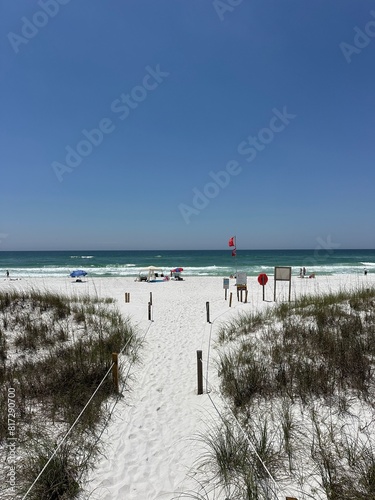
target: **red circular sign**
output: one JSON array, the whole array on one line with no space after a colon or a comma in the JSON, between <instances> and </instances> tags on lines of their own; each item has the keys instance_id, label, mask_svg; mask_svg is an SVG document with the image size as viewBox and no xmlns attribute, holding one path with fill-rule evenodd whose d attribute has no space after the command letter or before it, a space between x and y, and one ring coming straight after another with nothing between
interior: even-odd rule
<instances>
[{"instance_id":1,"label":"red circular sign","mask_svg":"<svg viewBox=\"0 0 375 500\"><path fill-rule=\"evenodd\" d=\"M268 277L265 273L261 273L260 275L259 273L258 280L259 284L263 286L268 282Z\"/></svg>"}]
</instances>

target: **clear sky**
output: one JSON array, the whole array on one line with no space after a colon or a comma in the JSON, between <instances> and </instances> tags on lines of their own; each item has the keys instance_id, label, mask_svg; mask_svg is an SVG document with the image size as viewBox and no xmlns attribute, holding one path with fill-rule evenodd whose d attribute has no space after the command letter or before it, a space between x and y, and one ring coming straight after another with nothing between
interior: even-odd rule
<instances>
[{"instance_id":1,"label":"clear sky","mask_svg":"<svg viewBox=\"0 0 375 500\"><path fill-rule=\"evenodd\" d=\"M101 249L227 249L229 236L236 235L238 249L315 249L324 241L336 248L375 248L375 6L373 1L323 0L0 0L1 92L1 165L0 250Z\"/></svg>"}]
</instances>

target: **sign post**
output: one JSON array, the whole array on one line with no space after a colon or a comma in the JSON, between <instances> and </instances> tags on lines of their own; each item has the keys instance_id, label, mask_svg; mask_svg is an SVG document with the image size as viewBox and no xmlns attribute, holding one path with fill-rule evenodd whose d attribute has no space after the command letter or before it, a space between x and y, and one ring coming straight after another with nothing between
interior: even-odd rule
<instances>
[{"instance_id":1,"label":"sign post","mask_svg":"<svg viewBox=\"0 0 375 500\"><path fill-rule=\"evenodd\" d=\"M243 292L247 292L247 274L244 272L240 272L236 274L236 278L237 296L238 301L242 301L242 296ZM247 301L247 296L246 299Z\"/></svg>"},{"instance_id":2,"label":"sign post","mask_svg":"<svg viewBox=\"0 0 375 500\"><path fill-rule=\"evenodd\" d=\"M282 266L276 266L274 269L274 301L276 301L276 282L279 281L288 281L289 283L289 303L291 299L291 285L292 267Z\"/></svg>"},{"instance_id":3,"label":"sign post","mask_svg":"<svg viewBox=\"0 0 375 500\"><path fill-rule=\"evenodd\" d=\"M223 287L225 291L225 300L227 300L227 292L229 288L229 278L223 278Z\"/></svg>"},{"instance_id":4,"label":"sign post","mask_svg":"<svg viewBox=\"0 0 375 500\"><path fill-rule=\"evenodd\" d=\"M260 273L258 277L258 282L263 288L263 302L265 299L265 285L266 285L268 281L268 277L267 274L263 273Z\"/></svg>"},{"instance_id":5,"label":"sign post","mask_svg":"<svg viewBox=\"0 0 375 500\"><path fill-rule=\"evenodd\" d=\"M198 395L204 394L203 393L203 373L202 354L202 350L197 350L197 374L198 392L197 390Z\"/></svg>"}]
</instances>

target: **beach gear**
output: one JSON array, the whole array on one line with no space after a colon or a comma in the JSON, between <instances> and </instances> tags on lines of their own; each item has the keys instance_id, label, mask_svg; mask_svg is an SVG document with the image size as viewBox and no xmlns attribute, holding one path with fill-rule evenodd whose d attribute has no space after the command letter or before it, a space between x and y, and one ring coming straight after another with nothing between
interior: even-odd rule
<instances>
[{"instance_id":1,"label":"beach gear","mask_svg":"<svg viewBox=\"0 0 375 500\"><path fill-rule=\"evenodd\" d=\"M163 270L161 268L151 265L141 271L147 273L147 281L149 282L155 280L156 276L156 273L157 275L159 271L162 272Z\"/></svg>"},{"instance_id":2,"label":"beach gear","mask_svg":"<svg viewBox=\"0 0 375 500\"><path fill-rule=\"evenodd\" d=\"M87 272L83 270L76 270L70 273L70 277L75 277L86 276L87 274Z\"/></svg>"}]
</instances>

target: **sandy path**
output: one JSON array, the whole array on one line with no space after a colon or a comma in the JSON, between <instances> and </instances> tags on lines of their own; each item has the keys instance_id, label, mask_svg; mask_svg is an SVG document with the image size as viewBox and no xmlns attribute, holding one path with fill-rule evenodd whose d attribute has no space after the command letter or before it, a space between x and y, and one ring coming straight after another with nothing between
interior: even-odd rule
<instances>
[{"instance_id":1,"label":"sandy path","mask_svg":"<svg viewBox=\"0 0 375 500\"><path fill-rule=\"evenodd\" d=\"M173 499L180 491L196 488L194 481L186 481L186 477L198 454L194 449L198 444L191 438L203 429L207 411L212 411L208 396L196 396L196 349L207 350L211 327L206 321L206 301L209 297L205 280L191 282L187 280L183 282L157 283L149 284L137 283L131 287L131 304L121 304L122 312L131 309L133 320L137 322L141 331L147 332L142 357L142 363L133 370L134 381L130 397L126 396L117 408L117 420L109 427L106 440L112 444L108 451L108 460L101 460L91 485L96 489L94 497L105 500L122 499ZM153 295L153 319L151 326L147 319L147 305L150 290ZM223 307L222 279L217 279L217 302ZM212 314L217 308L217 304L212 303Z\"/></svg>"}]
</instances>

